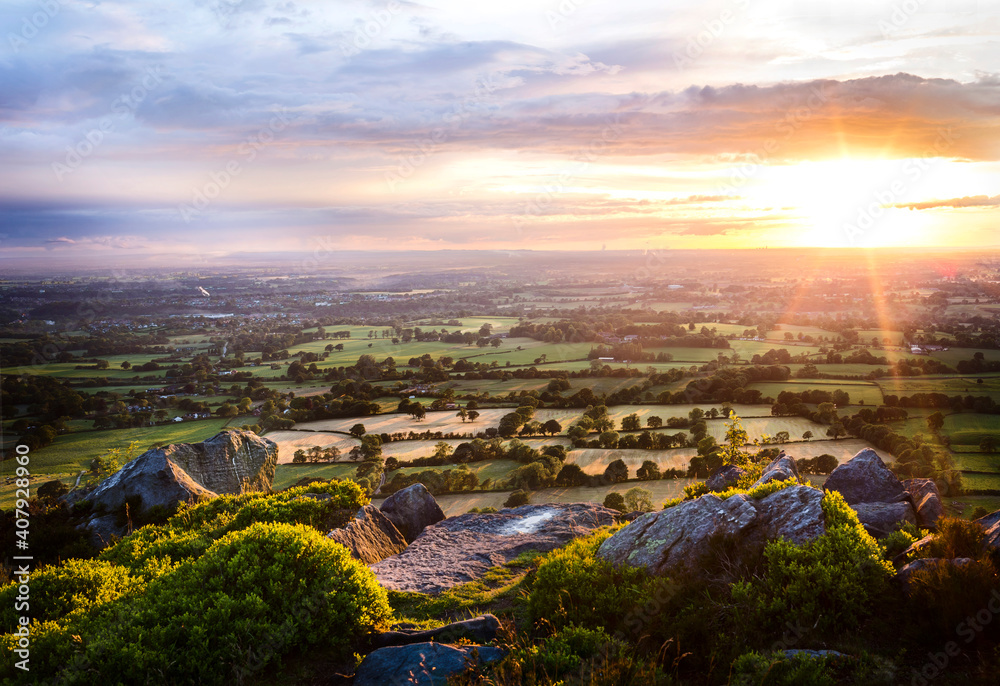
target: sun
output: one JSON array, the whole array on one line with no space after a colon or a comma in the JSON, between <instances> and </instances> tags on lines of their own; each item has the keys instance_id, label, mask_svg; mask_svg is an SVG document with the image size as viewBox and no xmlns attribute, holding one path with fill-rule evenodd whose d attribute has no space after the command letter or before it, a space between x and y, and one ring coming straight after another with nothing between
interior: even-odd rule
<instances>
[{"instance_id":1,"label":"sun","mask_svg":"<svg viewBox=\"0 0 1000 686\"><path fill-rule=\"evenodd\" d=\"M767 167L761 175L759 182L748 194L753 201L782 210L794 224L797 235L789 236L789 244L805 247L895 247L925 245L932 236L933 219L930 215L894 206L913 201L914 196L920 196L931 164L927 161L846 159L831 161L811 161L790 165Z\"/></svg>"}]
</instances>

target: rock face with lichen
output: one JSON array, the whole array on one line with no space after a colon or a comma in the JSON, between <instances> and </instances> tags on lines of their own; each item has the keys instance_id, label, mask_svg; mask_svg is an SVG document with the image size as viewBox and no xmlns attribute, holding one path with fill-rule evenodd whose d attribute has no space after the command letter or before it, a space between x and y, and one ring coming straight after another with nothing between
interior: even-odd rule
<instances>
[{"instance_id":1,"label":"rock face with lichen","mask_svg":"<svg viewBox=\"0 0 1000 686\"><path fill-rule=\"evenodd\" d=\"M257 491L270 492L277 461L277 444L252 432L231 430L224 431L201 443L189 444L175 444L148 450L101 483L87 498L95 505L102 505L108 510L114 510L124 505L127 499L137 503L141 513L155 506L172 507L177 501L190 502L210 498L222 494L239 494Z\"/></svg>"},{"instance_id":2,"label":"rock face with lichen","mask_svg":"<svg viewBox=\"0 0 1000 686\"><path fill-rule=\"evenodd\" d=\"M666 574L675 569L696 565L709 540L715 536L736 536L744 543L758 542L781 537L796 543L805 543L825 533L825 518L822 508L823 492L811 487L798 485L782 489L758 500L741 493L723 500L714 494L707 494L664 510L643 515L604 541L598 550L598 556L618 566L625 565L647 568L653 574Z\"/></svg>"}]
</instances>

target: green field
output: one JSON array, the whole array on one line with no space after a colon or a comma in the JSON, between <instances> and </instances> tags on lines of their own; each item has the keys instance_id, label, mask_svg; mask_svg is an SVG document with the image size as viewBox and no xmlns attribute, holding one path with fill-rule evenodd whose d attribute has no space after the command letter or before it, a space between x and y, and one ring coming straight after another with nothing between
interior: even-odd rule
<instances>
[{"instance_id":1,"label":"green field","mask_svg":"<svg viewBox=\"0 0 1000 686\"><path fill-rule=\"evenodd\" d=\"M861 400L866 405L882 405L882 395L877 385L871 383L844 381L803 380L790 380L783 382L763 382L753 383L749 387L760 391L766 397L777 398L781 392L786 391L798 393L809 390L824 390L830 392L840 389L848 393L851 405L858 405Z\"/></svg>"},{"instance_id":2,"label":"green field","mask_svg":"<svg viewBox=\"0 0 1000 686\"><path fill-rule=\"evenodd\" d=\"M942 433L950 437L952 444L958 446L965 445L978 446L982 439L988 437L1000 439L1000 415L988 415L968 413L959 413L946 415Z\"/></svg>"}]
</instances>

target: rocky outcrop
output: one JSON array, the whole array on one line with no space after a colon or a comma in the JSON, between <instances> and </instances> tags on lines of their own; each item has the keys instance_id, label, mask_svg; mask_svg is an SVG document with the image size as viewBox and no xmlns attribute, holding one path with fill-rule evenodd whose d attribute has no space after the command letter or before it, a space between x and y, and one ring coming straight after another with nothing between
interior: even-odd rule
<instances>
[{"instance_id":1,"label":"rocky outcrop","mask_svg":"<svg viewBox=\"0 0 1000 686\"><path fill-rule=\"evenodd\" d=\"M932 479L924 478L914 478L901 481L902 485L909 495L916 514L916 522L921 528L936 529L938 520L944 515L944 509L937 486Z\"/></svg>"},{"instance_id":2,"label":"rocky outcrop","mask_svg":"<svg viewBox=\"0 0 1000 686\"><path fill-rule=\"evenodd\" d=\"M776 458L765 467L760 478L753 484L752 488L765 484L771 481L782 480L799 480L799 473L794 460L782 451Z\"/></svg>"},{"instance_id":3,"label":"rocky outcrop","mask_svg":"<svg viewBox=\"0 0 1000 686\"><path fill-rule=\"evenodd\" d=\"M462 640L477 644L492 642L498 635L501 625L497 617L491 614L487 614L470 619L451 623L435 629L425 630L419 630L400 628L378 634L373 638L373 645L377 648L392 646L408 645L433 641L441 643L453 642Z\"/></svg>"},{"instance_id":4,"label":"rocky outcrop","mask_svg":"<svg viewBox=\"0 0 1000 686\"><path fill-rule=\"evenodd\" d=\"M745 470L735 465L723 465L714 471L705 482L707 487L710 492L721 492L726 490L737 484L740 478L745 474Z\"/></svg>"},{"instance_id":5,"label":"rocky outcrop","mask_svg":"<svg viewBox=\"0 0 1000 686\"><path fill-rule=\"evenodd\" d=\"M841 493L848 504L853 506L858 503L887 502L897 502L905 499L907 494L901 482L886 466L879 455L873 450L869 448L859 452L850 460L833 470L824 484L824 489L828 491L837 491Z\"/></svg>"},{"instance_id":6,"label":"rocky outcrop","mask_svg":"<svg viewBox=\"0 0 1000 686\"><path fill-rule=\"evenodd\" d=\"M996 549L1000 548L1000 509L994 512L976 520L982 525L986 533L986 544L989 549Z\"/></svg>"},{"instance_id":7,"label":"rocky outcrop","mask_svg":"<svg viewBox=\"0 0 1000 686\"><path fill-rule=\"evenodd\" d=\"M711 493L664 510L644 515L603 542L597 555L617 565L643 566L655 574L664 574L673 569L697 564L709 538L719 534L739 537L744 543L782 537L799 544L814 539L825 532L825 519L821 505L823 493L817 489L805 486L791 486L757 500L740 493L724 500Z\"/></svg>"},{"instance_id":8,"label":"rocky outcrop","mask_svg":"<svg viewBox=\"0 0 1000 686\"><path fill-rule=\"evenodd\" d=\"M403 536L388 518L378 508L369 504L360 509L353 519L345 527L328 532L327 537L347 547L353 557L367 564L373 564L405 550L407 544Z\"/></svg>"},{"instance_id":9,"label":"rocky outcrop","mask_svg":"<svg viewBox=\"0 0 1000 686\"><path fill-rule=\"evenodd\" d=\"M860 503L853 505L859 520L869 534L876 538L883 538L899 528L902 523L916 524L917 520L914 510L909 501L900 501L889 503L880 502L870 503Z\"/></svg>"},{"instance_id":10,"label":"rocky outcrop","mask_svg":"<svg viewBox=\"0 0 1000 686\"><path fill-rule=\"evenodd\" d=\"M391 495L383 501L380 507L382 513L386 515L403 535L408 543L412 543L426 527L442 521L445 517L443 512L433 496L423 484L416 483Z\"/></svg>"},{"instance_id":11,"label":"rocky outcrop","mask_svg":"<svg viewBox=\"0 0 1000 686\"><path fill-rule=\"evenodd\" d=\"M372 565L372 569L383 586L392 590L438 593L454 586L480 578L490 568L501 565L530 550L550 551L599 527L614 523L617 512L594 504L577 503L570 504L527 505L495 513L467 514L445 519L424 529L422 534L401 553Z\"/></svg>"},{"instance_id":12,"label":"rocky outcrop","mask_svg":"<svg viewBox=\"0 0 1000 686\"><path fill-rule=\"evenodd\" d=\"M238 494L255 491L270 492L277 460L277 444L248 431L224 431L202 443L190 444L175 444L149 450L103 481L87 498L95 505L102 505L109 510L117 509L130 500L137 502L139 511L144 512L155 506L171 507L178 501L191 502L214 497L219 494Z\"/></svg>"},{"instance_id":13,"label":"rocky outcrop","mask_svg":"<svg viewBox=\"0 0 1000 686\"><path fill-rule=\"evenodd\" d=\"M102 549L108 546L117 538L121 538L128 533L127 527L119 524L117 515L92 516L87 522L76 528L85 533L90 544L95 548Z\"/></svg>"},{"instance_id":14,"label":"rocky outcrop","mask_svg":"<svg viewBox=\"0 0 1000 686\"><path fill-rule=\"evenodd\" d=\"M463 672L471 664L486 664L500 659L505 655L502 650L494 647L466 645L457 646L430 642L405 646L381 648L367 655L359 666L353 681L353 686L390 686L397 684L411 686L444 686L450 676Z\"/></svg>"}]
</instances>

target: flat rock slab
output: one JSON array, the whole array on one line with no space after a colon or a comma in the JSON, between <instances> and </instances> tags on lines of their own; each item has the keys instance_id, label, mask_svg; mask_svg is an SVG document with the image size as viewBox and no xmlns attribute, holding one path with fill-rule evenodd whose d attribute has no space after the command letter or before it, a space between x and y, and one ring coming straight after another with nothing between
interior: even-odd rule
<instances>
[{"instance_id":1,"label":"flat rock slab","mask_svg":"<svg viewBox=\"0 0 1000 686\"><path fill-rule=\"evenodd\" d=\"M391 590L439 593L455 586L481 578L489 569L507 563L526 551L534 550L544 552L560 547L575 538L586 535L594 529L615 523L617 512L595 504L577 503L573 504L528 505L493 513L460 515L427 527L403 552L370 566L384 587Z\"/></svg>"},{"instance_id":2,"label":"flat rock slab","mask_svg":"<svg viewBox=\"0 0 1000 686\"><path fill-rule=\"evenodd\" d=\"M405 646L380 648L367 655L359 667L353 681L354 686L445 686L449 676L463 672L471 664L484 664L500 660L505 653L496 647L463 645L458 646L429 642Z\"/></svg>"},{"instance_id":3,"label":"flat rock slab","mask_svg":"<svg viewBox=\"0 0 1000 686\"><path fill-rule=\"evenodd\" d=\"M986 543L989 548L993 549L1000 548L1000 509L990 514L976 520L982 525L986 533Z\"/></svg>"}]
</instances>

